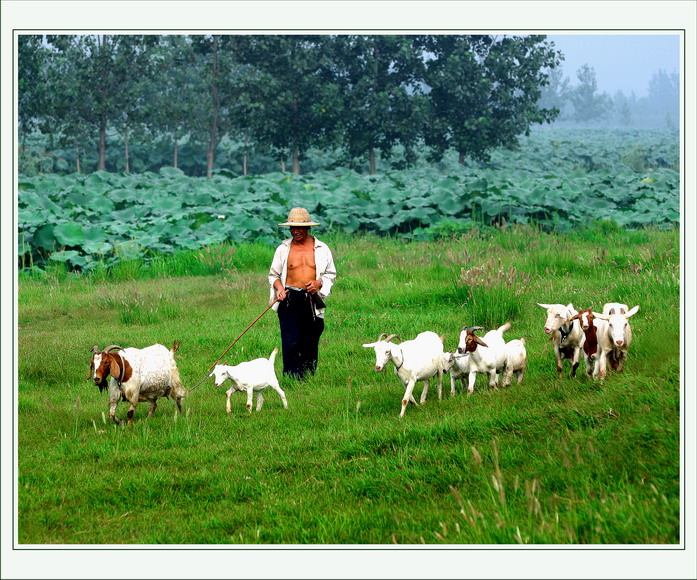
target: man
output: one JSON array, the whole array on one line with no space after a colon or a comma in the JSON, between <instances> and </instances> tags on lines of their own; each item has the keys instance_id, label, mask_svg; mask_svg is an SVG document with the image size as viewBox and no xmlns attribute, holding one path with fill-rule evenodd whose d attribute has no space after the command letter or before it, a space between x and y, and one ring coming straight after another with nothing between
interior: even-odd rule
<instances>
[{"instance_id":1,"label":"man","mask_svg":"<svg viewBox=\"0 0 697 580\"><path fill-rule=\"evenodd\" d=\"M287 222L278 225L290 227L291 238L283 241L276 250L269 273L270 301L277 301L272 308L278 312L281 333L284 375L302 379L308 371L313 375L317 367L319 339L324 329L325 299L330 293L336 274L332 253L327 245L310 235L310 228L320 224L312 221L306 208L297 207L290 210Z\"/></svg>"}]
</instances>

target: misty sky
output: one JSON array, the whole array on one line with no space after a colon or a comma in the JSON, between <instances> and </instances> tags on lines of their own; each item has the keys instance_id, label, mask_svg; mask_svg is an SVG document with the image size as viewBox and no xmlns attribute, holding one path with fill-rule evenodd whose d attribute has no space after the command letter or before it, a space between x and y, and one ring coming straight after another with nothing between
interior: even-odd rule
<instances>
[{"instance_id":1,"label":"misty sky","mask_svg":"<svg viewBox=\"0 0 697 580\"><path fill-rule=\"evenodd\" d=\"M676 34L604 34L599 33L590 35L582 34L548 35L548 40L554 41L556 48L564 52L565 58L562 64L564 76L569 78L572 85L578 84L576 72L586 63L595 69L599 92L608 92L611 96L620 89L628 96L633 90L637 98L646 96L651 76L660 69L670 73L681 73L680 56L680 36Z\"/></svg>"}]
</instances>

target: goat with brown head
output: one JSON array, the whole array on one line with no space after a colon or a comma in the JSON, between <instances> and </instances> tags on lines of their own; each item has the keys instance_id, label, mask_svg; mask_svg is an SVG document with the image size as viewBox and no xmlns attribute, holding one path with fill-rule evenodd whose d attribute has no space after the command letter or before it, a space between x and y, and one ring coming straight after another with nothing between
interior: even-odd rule
<instances>
[{"instance_id":1,"label":"goat with brown head","mask_svg":"<svg viewBox=\"0 0 697 580\"><path fill-rule=\"evenodd\" d=\"M487 347L487 344L482 341L479 337L474 334L475 332L483 329L483 327L479 326L469 328L467 327L463 327L461 332L467 333L464 339L465 344L464 349L461 344L456 351L461 354L468 352L470 353L475 351L478 345L482 346Z\"/></svg>"},{"instance_id":2,"label":"goat with brown head","mask_svg":"<svg viewBox=\"0 0 697 580\"><path fill-rule=\"evenodd\" d=\"M132 369L128 361L116 353L110 352L115 349L124 350L123 348L117 345L112 345L108 346L100 352L96 344L92 350L93 354L90 365L90 373L87 378L92 379L101 392L108 388L108 383L107 379L111 375L114 379L120 383L128 380L132 373Z\"/></svg>"}]
</instances>

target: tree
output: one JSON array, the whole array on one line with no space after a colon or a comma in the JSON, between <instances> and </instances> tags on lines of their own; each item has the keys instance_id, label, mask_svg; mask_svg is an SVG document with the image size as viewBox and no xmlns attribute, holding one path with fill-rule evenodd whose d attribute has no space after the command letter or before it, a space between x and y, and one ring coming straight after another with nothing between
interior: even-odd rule
<instances>
[{"instance_id":1,"label":"tree","mask_svg":"<svg viewBox=\"0 0 697 580\"><path fill-rule=\"evenodd\" d=\"M546 73L548 82L541 89L541 96L538 102L538 107L544 109L557 109L560 113L561 118L569 100L570 83L569 78L564 76L562 68L552 68Z\"/></svg>"},{"instance_id":2,"label":"tree","mask_svg":"<svg viewBox=\"0 0 697 580\"><path fill-rule=\"evenodd\" d=\"M425 100L419 93L423 65L421 48L414 37L399 35L386 35L364 36L347 35L335 37L337 75L343 97L343 103L341 123L343 130L342 144L352 159L368 156L370 174L376 173L376 149L384 156L389 157L395 145L402 144L408 152L420 137Z\"/></svg>"},{"instance_id":3,"label":"tree","mask_svg":"<svg viewBox=\"0 0 697 580\"><path fill-rule=\"evenodd\" d=\"M41 35L18 35L18 121L20 134L25 135L38 128L40 122L43 118L47 104L47 81L44 73L48 56Z\"/></svg>"},{"instance_id":4,"label":"tree","mask_svg":"<svg viewBox=\"0 0 697 580\"><path fill-rule=\"evenodd\" d=\"M253 69L246 71L242 84L245 88L243 119L240 123L250 131L256 142L270 151L281 161L290 154L292 158L292 172L298 175L300 171L300 161L311 146L324 145L333 142L341 107L340 93L332 69L332 53L327 36L293 35L253 36L238 37L239 58Z\"/></svg>"},{"instance_id":5,"label":"tree","mask_svg":"<svg viewBox=\"0 0 697 580\"><path fill-rule=\"evenodd\" d=\"M570 90L569 97L574 108L573 119L578 122L586 122L607 119L611 114L613 107L612 101L606 93L598 94L596 75L594 68L586 64L581 67L577 72L577 77L579 81L579 85Z\"/></svg>"},{"instance_id":6,"label":"tree","mask_svg":"<svg viewBox=\"0 0 697 580\"><path fill-rule=\"evenodd\" d=\"M98 150L98 170L106 170L106 153L107 131L110 124L118 124L125 130L123 134L127 137L129 120L138 106L135 85L143 73L147 58L145 37L137 35L53 35L47 37L54 55L50 72L52 95L50 107L54 128L66 136L77 138L93 132L97 134ZM125 153L124 163L127 170L127 141L124 141Z\"/></svg>"},{"instance_id":7,"label":"tree","mask_svg":"<svg viewBox=\"0 0 697 580\"><path fill-rule=\"evenodd\" d=\"M680 112L680 81L678 73L669 74L667 71L659 70L652 75L650 80L647 101L647 107L650 113L657 118L661 118L665 119L666 126L673 129L675 123L679 118Z\"/></svg>"},{"instance_id":8,"label":"tree","mask_svg":"<svg viewBox=\"0 0 697 580\"><path fill-rule=\"evenodd\" d=\"M544 41L545 36L499 37L483 35L440 35L424 37L424 48L427 52L425 82L428 92L430 108L429 123L424 135L426 144L431 148L433 159L440 159L448 149L457 150L461 165L467 156L483 160L488 159L490 149L501 146L516 146L520 134L529 134L531 124L553 121L559 110L538 108L542 87L549 83L548 76L544 71L556 67L560 61L560 54Z\"/></svg>"},{"instance_id":9,"label":"tree","mask_svg":"<svg viewBox=\"0 0 697 580\"><path fill-rule=\"evenodd\" d=\"M205 87L202 80L200 58L195 54L189 37L182 35L167 35L159 38L157 44L151 51L151 74L145 79L141 93L143 101L141 109L145 124L154 138L166 140L172 144L172 167L179 167L179 144L196 126L201 110L200 105L200 96Z\"/></svg>"}]
</instances>

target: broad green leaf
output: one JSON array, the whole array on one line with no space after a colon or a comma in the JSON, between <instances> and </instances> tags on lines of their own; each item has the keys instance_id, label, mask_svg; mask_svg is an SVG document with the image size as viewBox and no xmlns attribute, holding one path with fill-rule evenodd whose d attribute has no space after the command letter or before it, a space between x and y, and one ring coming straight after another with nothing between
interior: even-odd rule
<instances>
[{"instance_id":1,"label":"broad green leaf","mask_svg":"<svg viewBox=\"0 0 697 580\"><path fill-rule=\"evenodd\" d=\"M55 226L53 233L56 239L61 245L68 246L77 246L83 243L84 239L84 232L82 227L73 223L65 223Z\"/></svg>"}]
</instances>

